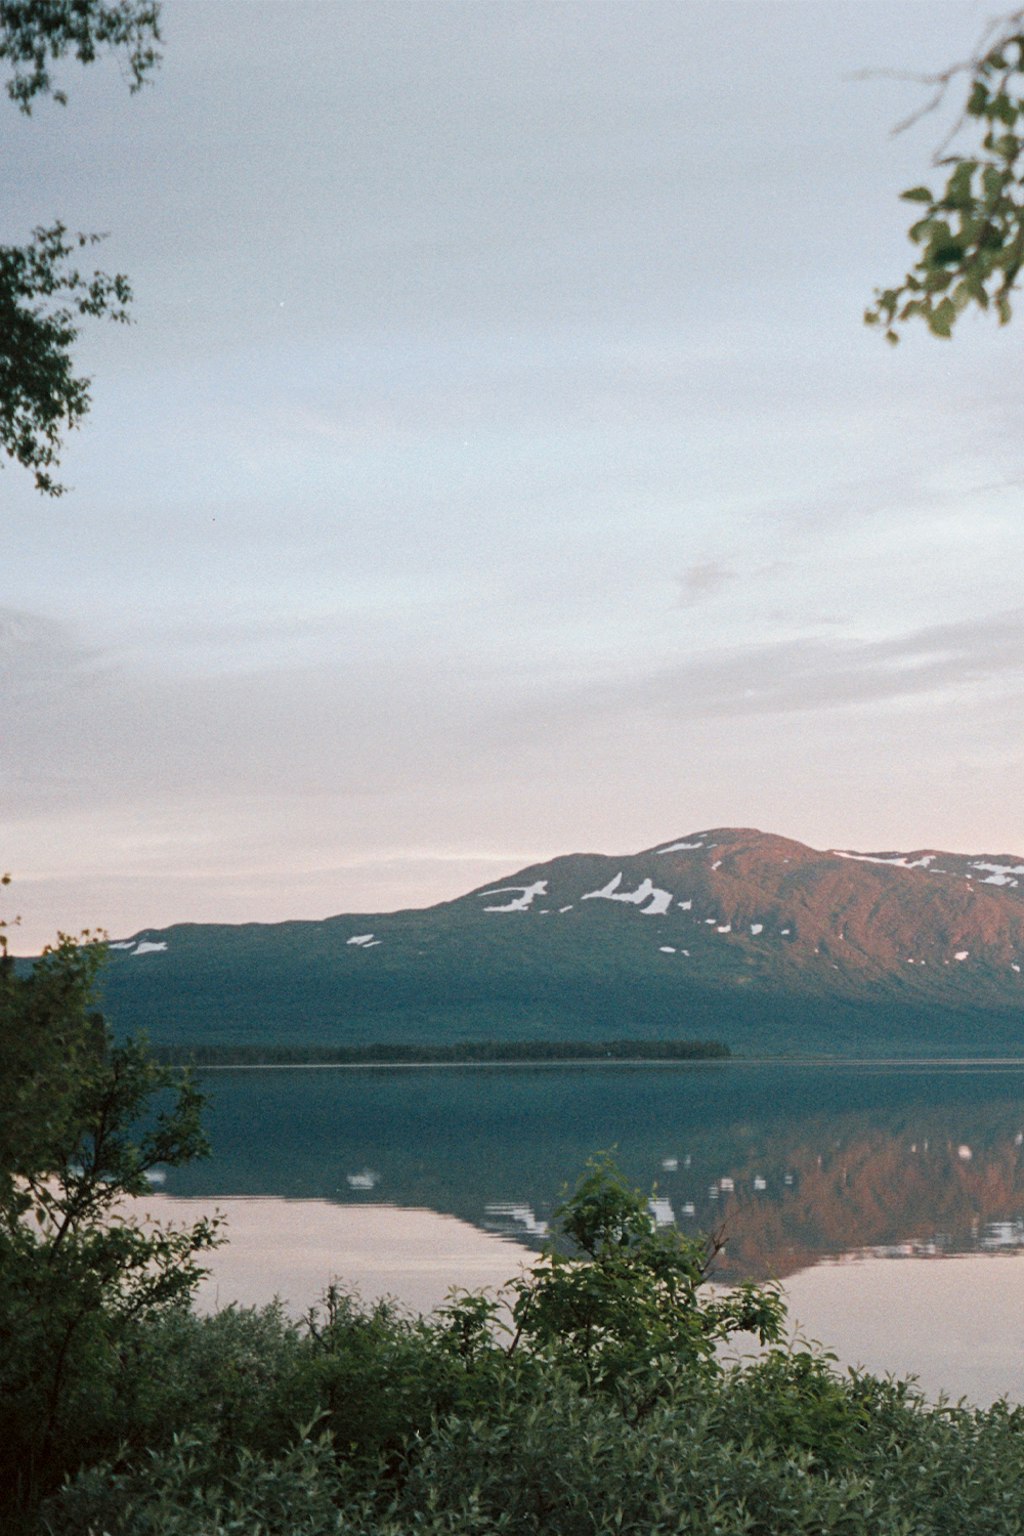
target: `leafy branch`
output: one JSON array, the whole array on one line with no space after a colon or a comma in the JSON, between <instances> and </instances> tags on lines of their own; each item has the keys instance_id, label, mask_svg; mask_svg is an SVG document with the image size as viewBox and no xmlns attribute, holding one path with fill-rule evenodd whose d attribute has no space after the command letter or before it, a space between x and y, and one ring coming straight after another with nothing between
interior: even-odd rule
<instances>
[{"instance_id":1,"label":"leafy branch","mask_svg":"<svg viewBox=\"0 0 1024 1536\"><path fill-rule=\"evenodd\" d=\"M64 433L76 427L89 408L91 379L75 372L70 349L80 333L80 319L104 317L128 324L131 287L125 275L80 271L73 261L76 253L101 241L102 235L71 234L59 223L49 228L37 228L28 246L0 246L0 445L12 459L34 472L36 489L54 497L67 489L53 477Z\"/></svg>"},{"instance_id":2,"label":"leafy branch","mask_svg":"<svg viewBox=\"0 0 1024 1536\"><path fill-rule=\"evenodd\" d=\"M1012 315L1011 299L1024 261L1024 9L1001 19L999 36L976 57L922 80L934 87L932 98L896 128L901 131L941 105L953 81L967 74L969 86L964 110L937 154L936 167L947 171L945 186L938 192L923 184L902 192L902 200L921 206L922 214L908 230L910 240L920 248L918 258L900 285L876 291L874 304L864 313L867 324L881 326L890 344L899 341L899 326L918 316L935 336L948 339L959 316L972 305L985 312L992 308L1003 325ZM946 153L953 139L966 127L980 133L980 144L970 153Z\"/></svg>"},{"instance_id":3,"label":"leafy branch","mask_svg":"<svg viewBox=\"0 0 1024 1536\"><path fill-rule=\"evenodd\" d=\"M85 319L103 317L127 323L132 290L124 274L81 273L73 262L76 253L104 238L94 234L72 234L59 222L48 228L36 227L29 244L0 246L0 451L33 473L36 490L55 497L67 490L54 476L65 433L77 426L90 407L90 379L75 372L71 353ZM50 64L71 54L82 65L93 63L102 50L122 53L132 93L138 90L159 62L159 3L147 0L0 0L0 62L13 67L6 93L27 116L36 97L45 95L64 105L68 97L52 80Z\"/></svg>"},{"instance_id":4,"label":"leafy branch","mask_svg":"<svg viewBox=\"0 0 1024 1536\"><path fill-rule=\"evenodd\" d=\"M67 101L66 92L54 86L48 65L70 53L83 65L94 62L100 50L124 50L129 74L129 90L137 92L160 61L159 4L136 0L119 0L112 4L97 0L0 0L0 59L14 64L14 72L7 85L7 93L23 113L30 115L34 98L44 94L63 106Z\"/></svg>"}]
</instances>

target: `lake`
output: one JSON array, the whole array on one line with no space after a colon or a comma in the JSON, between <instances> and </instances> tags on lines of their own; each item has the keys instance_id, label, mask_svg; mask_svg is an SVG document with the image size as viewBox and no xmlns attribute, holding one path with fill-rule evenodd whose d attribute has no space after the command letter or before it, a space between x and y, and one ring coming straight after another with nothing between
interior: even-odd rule
<instances>
[{"instance_id":1,"label":"lake","mask_svg":"<svg viewBox=\"0 0 1024 1536\"><path fill-rule=\"evenodd\" d=\"M219 1204L231 1217L232 1247L217 1259L208 1298L257 1301L278 1292L301 1310L334 1274L355 1282L366 1296L388 1292L417 1308L432 1307L450 1285L499 1284L542 1243L553 1208L592 1154L610 1148L629 1179L653 1191L652 1212L688 1232L719 1231L726 1238L715 1279L779 1279L785 1284L793 1318L847 1361L919 1375L925 1388L986 1401L1003 1394L1024 1399L1024 1063L812 1064L730 1063L498 1067L228 1069L204 1074L213 1158L169 1173L152 1205L176 1211L182 1198Z\"/></svg>"}]
</instances>

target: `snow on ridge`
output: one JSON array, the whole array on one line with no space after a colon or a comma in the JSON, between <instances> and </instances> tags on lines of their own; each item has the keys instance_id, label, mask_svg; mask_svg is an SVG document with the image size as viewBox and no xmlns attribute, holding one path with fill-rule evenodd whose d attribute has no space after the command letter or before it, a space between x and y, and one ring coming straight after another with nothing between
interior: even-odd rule
<instances>
[{"instance_id":1,"label":"snow on ridge","mask_svg":"<svg viewBox=\"0 0 1024 1536\"><path fill-rule=\"evenodd\" d=\"M346 941L347 945L354 945L362 949L366 949L379 946L383 941L375 937L373 933L352 936Z\"/></svg>"},{"instance_id":2,"label":"snow on ridge","mask_svg":"<svg viewBox=\"0 0 1024 1536\"><path fill-rule=\"evenodd\" d=\"M580 899L604 899L632 904L640 906L645 902L651 903L643 908L643 915L664 915L669 909L673 898L671 893L656 887L650 877L645 877L634 892L620 892L618 888L623 878L623 872L621 871L601 889L593 892L585 893Z\"/></svg>"},{"instance_id":3,"label":"snow on ridge","mask_svg":"<svg viewBox=\"0 0 1024 1536\"><path fill-rule=\"evenodd\" d=\"M692 842L684 841L676 842L654 850L655 855L658 856L677 851L687 851L700 849L705 846L703 840L698 842Z\"/></svg>"},{"instance_id":4,"label":"snow on ridge","mask_svg":"<svg viewBox=\"0 0 1024 1536\"><path fill-rule=\"evenodd\" d=\"M1019 875L1024 875L1024 865L1010 865L981 861L971 861L970 868L988 872L982 883L1017 888L1019 882L1015 877Z\"/></svg>"},{"instance_id":5,"label":"snow on ridge","mask_svg":"<svg viewBox=\"0 0 1024 1536\"><path fill-rule=\"evenodd\" d=\"M833 849L828 851L833 856L860 862L911 869L922 868L927 869L935 859L936 854L925 854L915 860L909 859L906 855L896 854L887 856L863 854L851 851Z\"/></svg>"},{"instance_id":6,"label":"snow on ridge","mask_svg":"<svg viewBox=\"0 0 1024 1536\"><path fill-rule=\"evenodd\" d=\"M512 894L514 899L504 904L488 906L482 909L487 912L504 912L527 911L538 896L547 896L548 879L541 879L531 885L496 888L480 893L481 897Z\"/></svg>"},{"instance_id":7,"label":"snow on ridge","mask_svg":"<svg viewBox=\"0 0 1024 1536\"><path fill-rule=\"evenodd\" d=\"M923 854L916 858L896 853L890 855L864 854L846 850L833 849L829 851L833 856L854 861L907 869L925 869L934 874L949 874L949 870L939 867L931 868L938 855L934 853ZM1017 877L1024 876L1024 864L1005 864L982 860L970 860L967 866L969 871L977 871L985 876L980 883L1017 889L1020 883ZM969 881L975 877L969 872L965 877Z\"/></svg>"},{"instance_id":8,"label":"snow on ridge","mask_svg":"<svg viewBox=\"0 0 1024 1536\"><path fill-rule=\"evenodd\" d=\"M136 956L148 953L155 953L167 951L168 945L166 941L154 941L142 940L137 945L133 952Z\"/></svg>"}]
</instances>

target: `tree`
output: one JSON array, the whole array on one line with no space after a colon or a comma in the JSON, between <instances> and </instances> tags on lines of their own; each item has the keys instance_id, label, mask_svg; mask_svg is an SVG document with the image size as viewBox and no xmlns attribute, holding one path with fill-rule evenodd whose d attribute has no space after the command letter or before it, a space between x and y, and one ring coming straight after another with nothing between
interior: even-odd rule
<instances>
[{"instance_id":1,"label":"tree","mask_svg":"<svg viewBox=\"0 0 1024 1536\"><path fill-rule=\"evenodd\" d=\"M904 191L901 198L920 207L921 215L909 228L909 238L919 249L917 261L896 287L876 291L875 302L865 313L866 323L882 326L887 341L898 342L900 325L916 317L923 320L932 334L947 339L960 315L973 305L984 312L993 308L1001 325L1011 319L1011 300L1024 260L1024 9L1001 18L973 58L922 80L934 88L929 101L896 129L904 129L941 105L953 83L966 78L968 95L960 116L935 158L936 168L945 172L945 185L937 191L923 184ZM950 146L963 133L970 139L965 148L951 151Z\"/></svg>"},{"instance_id":2,"label":"tree","mask_svg":"<svg viewBox=\"0 0 1024 1536\"><path fill-rule=\"evenodd\" d=\"M674 1227L658 1228L644 1193L630 1187L607 1154L591 1160L572 1193L554 1213L564 1243L549 1245L539 1263L514 1285L514 1346L522 1339L531 1349L552 1352L560 1361L583 1374L589 1387L615 1390L645 1409L667 1389L676 1371L715 1371L717 1345L739 1332L755 1332L762 1343L780 1340L785 1310L777 1291L747 1283L716 1296L702 1293L722 1240L686 1238Z\"/></svg>"},{"instance_id":3,"label":"tree","mask_svg":"<svg viewBox=\"0 0 1024 1536\"><path fill-rule=\"evenodd\" d=\"M95 980L105 952L100 941L78 942L64 936L23 976L5 951L0 958L0 1489L11 1489L16 1502L30 1503L76 1464L102 1416L99 1404L115 1393L132 1329L187 1302L202 1271L197 1257L218 1242L217 1222L205 1219L179 1229L145 1222L127 1203L150 1189L148 1174L158 1165L177 1165L207 1151L199 1119L203 1100L188 1074L157 1065L142 1042L115 1043L95 1004Z\"/></svg>"},{"instance_id":4,"label":"tree","mask_svg":"<svg viewBox=\"0 0 1024 1536\"><path fill-rule=\"evenodd\" d=\"M75 373L72 353L83 319L105 317L124 324L132 295L125 275L79 271L74 258L103 236L70 232L60 222L48 227L36 227L28 244L0 246L0 446L10 458L33 472L36 489L54 497L67 489L54 477L65 433L77 427L90 406L89 378ZM71 54L83 65L93 62L101 50L119 52L127 62L132 93L138 90L159 62L159 5L142 0L0 0L0 58L13 67L6 93L27 116L37 97L48 96L61 105L68 99L51 77L51 63Z\"/></svg>"}]
</instances>

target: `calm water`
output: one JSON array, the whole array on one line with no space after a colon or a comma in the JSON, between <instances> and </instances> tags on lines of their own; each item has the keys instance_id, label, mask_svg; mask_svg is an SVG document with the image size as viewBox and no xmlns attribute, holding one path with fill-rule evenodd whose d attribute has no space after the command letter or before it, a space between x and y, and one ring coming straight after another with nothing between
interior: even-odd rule
<instances>
[{"instance_id":1,"label":"calm water","mask_svg":"<svg viewBox=\"0 0 1024 1536\"><path fill-rule=\"evenodd\" d=\"M559 1196L595 1151L612 1148L627 1176L643 1187L657 1186L655 1214L689 1231L723 1229L727 1242L716 1271L722 1279L786 1277L828 1258L854 1254L875 1256L1005 1254L1024 1249L1024 1065L832 1066L729 1063L669 1066L226 1070L206 1074L213 1157L203 1164L168 1172L167 1195L268 1196L435 1211L537 1247Z\"/></svg>"}]
</instances>

